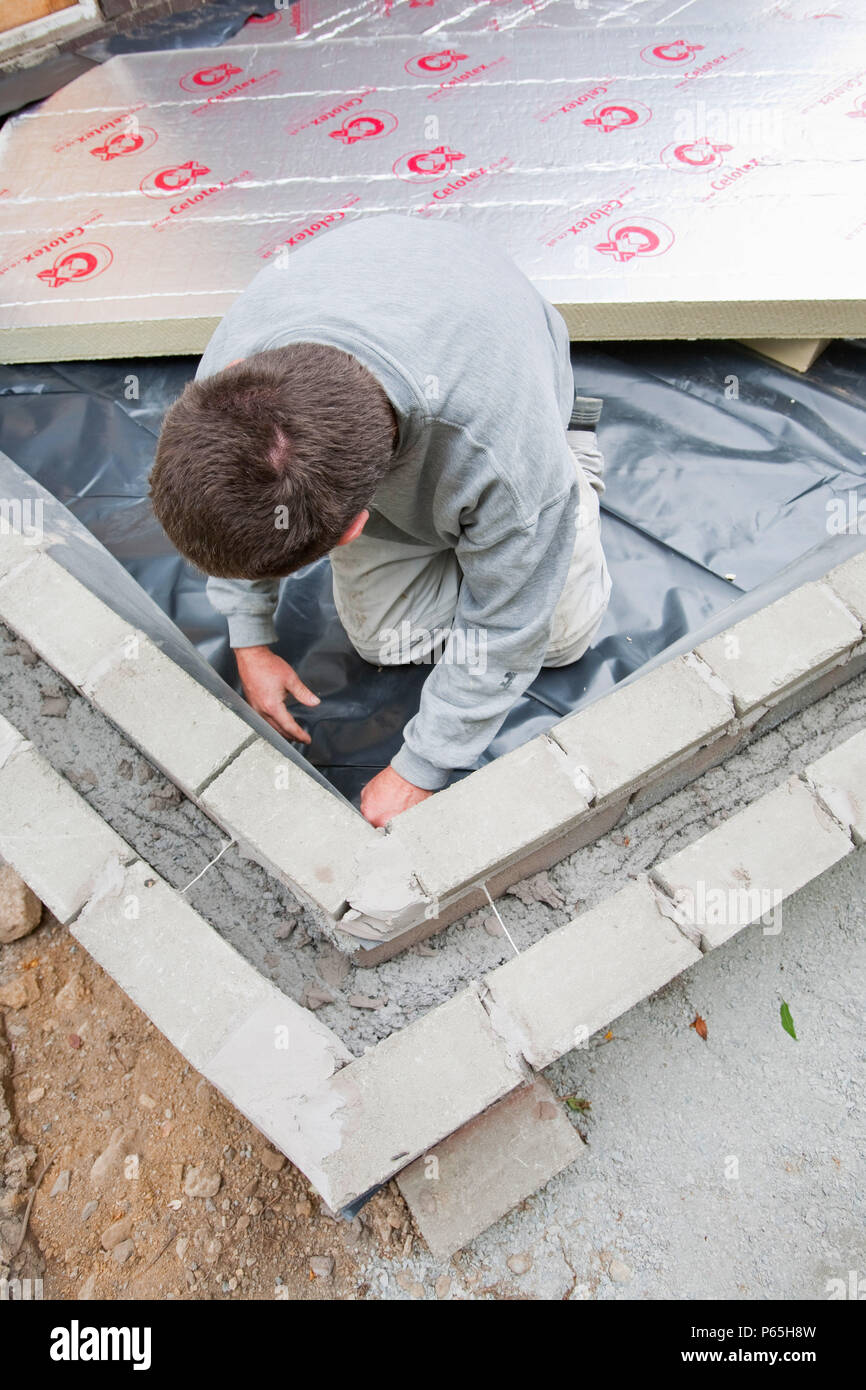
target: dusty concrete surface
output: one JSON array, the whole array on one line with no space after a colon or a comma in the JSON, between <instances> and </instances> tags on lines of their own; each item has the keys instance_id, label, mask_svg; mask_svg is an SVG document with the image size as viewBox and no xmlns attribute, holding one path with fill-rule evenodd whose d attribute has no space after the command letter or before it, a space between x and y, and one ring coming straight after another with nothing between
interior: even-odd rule
<instances>
[{"instance_id":1,"label":"dusty concrete surface","mask_svg":"<svg viewBox=\"0 0 866 1390\"><path fill-rule=\"evenodd\" d=\"M865 1272L862 1001L866 994L863 848L784 904L781 933L748 929L545 1074L588 1142L583 1160L444 1266L428 1256L395 1189L376 1195L354 1228L332 1221L290 1165L273 1174L262 1161L267 1145L243 1119L202 1081L50 917L34 934L3 948L0 986L32 977L39 995L4 1014L13 1055L12 1110L17 1145L34 1149L24 1196L47 1158L54 1160L35 1197L29 1232L56 1296L219 1298L295 1297L608 1299L825 1298L827 1280ZM473 913L422 948L370 971L350 970L314 932L284 889L231 851L189 893L194 906L296 999L313 986L335 997L320 1014L356 1052L405 1024L512 954L489 913ZM622 886L627 878L674 851L866 725L866 678L860 676L726 762L551 870L548 880L519 886L498 905L519 950ZM181 888L195 877L225 841L47 668L8 638L0 683L0 707L139 851ZM119 1127L140 1161L137 1180L115 1167L104 1194L91 1193L91 1168ZM122 1264L99 1244L110 1224L129 1218L133 1247ZM221 1178L215 1197L192 1197L183 1191L188 1167L212 1168ZM799 1041L781 1029L781 1000L790 1005ZM348 1002L359 991L382 1006L371 1010ZM69 1172L69 1189L50 1195L61 1172ZM99 1195L100 1206L84 1223L80 1213ZM699 1014L706 1022L706 1041L692 1025Z\"/></svg>"}]
</instances>

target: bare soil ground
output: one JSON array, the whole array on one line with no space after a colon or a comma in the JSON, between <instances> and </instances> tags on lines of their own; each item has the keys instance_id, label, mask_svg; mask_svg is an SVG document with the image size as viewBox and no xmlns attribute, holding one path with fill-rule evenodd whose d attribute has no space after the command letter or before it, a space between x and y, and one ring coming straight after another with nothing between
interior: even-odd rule
<instances>
[{"instance_id":1,"label":"bare soil ground","mask_svg":"<svg viewBox=\"0 0 866 1390\"><path fill-rule=\"evenodd\" d=\"M356 1299L368 1296L362 1269L371 1255L407 1257L417 1237L408 1211L394 1184L373 1197L353 1224L332 1217L302 1176L160 1035L150 1022L47 912L35 933L2 948L0 979L6 1059L5 1187L0 1208L0 1272L43 1277L45 1299ZM24 1243L14 1259L28 1200L38 1180ZM416 1296L435 1294L419 1285Z\"/></svg>"}]
</instances>

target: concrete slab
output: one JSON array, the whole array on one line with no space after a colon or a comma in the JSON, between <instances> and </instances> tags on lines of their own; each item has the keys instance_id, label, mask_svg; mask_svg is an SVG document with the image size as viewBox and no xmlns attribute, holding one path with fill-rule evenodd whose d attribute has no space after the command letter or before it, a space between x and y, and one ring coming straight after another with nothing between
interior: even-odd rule
<instances>
[{"instance_id":1,"label":"concrete slab","mask_svg":"<svg viewBox=\"0 0 866 1390\"><path fill-rule=\"evenodd\" d=\"M781 930L781 902L855 849L850 837L823 808L809 787L798 777L792 777L680 852L654 866L651 877L669 894L686 927L699 931L702 950L714 949L749 924L763 919L765 933L776 934Z\"/></svg>"},{"instance_id":2,"label":"concrete slab","mask_svg":"<svg viewBox=\"0 0 866 1390\"><path fill-rule=\"evenodd\" d=\"M278 1050L284 1071L304 1053L304 1040L309 1034L325 1044L333 1062L327 1075L352 1058L337 1036L305 1009L281 993L223 939L187 902L146 864L138 860L105 883L70 928L75 937L190 1062L218 1085L232 1074L226 1058L236 1055L240 1030L249 1028L251 1020L268 1017L270 1034L257 1033L260 1045L256 1058L246 1053L249 1081L266 1068L270 1051ZM232 1097L246 1113L250 1113L242 1098ZM286 1040L279 1039L274 1029L286 1029ZM223 1059L219 1068L213 1066L214 1057Z\"/></svg>"},{"instance_id":3,"label":"concrete slab","mask_svg":"<svg viewBox=\"0 0 866 1390\"><path fill-rule=\"evenodd\" d=\"M708 668L691 655L672 660L555 725L550 732L572 760L585 771L596 788L599 801L641 785L673 765L687 759L691 752L721 736L736 718L731 696Z\"/></svg>"},{"instance_id":4,"label":"concrete slab","mask_svg":"<svg viewBox=\"0 0 866 1390\"><path fill-rule=\"evenodd\" d=\"M31 561L0 583L0 618L12 628L57 671L73 684L80 687L95 665L108 659L135 630L49 556L31 552Z\"/></svg>"},{"instance_id":5,"label":"concrete slab","mask_svg":"<svg viewBox=\"0 0 866 1390\"><path fill-rule=\"evenodd\" d=\"M341 1070L328 1085L329 1094L340 1100L341 1141L339 1149L323 1160L322 1167L334 1200L342 1207L381 1183L524 1082L526 1069L493 1028L475 990L467 988Z\"/></svg>"},{"instance_id":6,"label":"concrete slab","mask_svg":"<svg viewBox=\"0 0 866 1390\"><path fill-rule=\"evenodd\" d=\"M866 844L866 730L834 748L821 758L810 764L805 770L806 779L839 822L848 828L857 845Z\"/></svg>"},{"instance_id":7,"label":"concrete slab","mask_svg":"<svg viewBox=\"0 0 866 1390\"><path fill-rule=\"evenodd\" d=\"M697 653L732 691L738 715L745 716L764 704L774 704L804 682L845 659L861 638L859 623L827 584L819 582L802 586L697 647Z\"/></svg>"},{"instance_id":8,"label":"concrete slab","mask_svg":"<svg viewBox=\"0 0 866 1390\"><path fill-rule=\"evenodd\" d=\"M257 738L200 796L200 805L261 862L305 896L314 905L335 917L344 910L355 857L379 842L380 834L366 821L264 741Z\"/></svg>"},{"instance_id":9,"label":"concrete slab","mask_svg":"<svg viewBox=\"0 0 866 1390\"><path fill-rule=\"evenodd\" d=\"M36 519L32 513L32 506L29 520L23 516L22 509L25 505L23 499L5 499L5 506L0 518L0 578L19 565L33 558L38 551L40 543L39 526L28 533L27 526L32 527Z\"/></svg>"},{"instance_id":10,"label":"concrete slab","mask_svg":"<svg viewBox=\"0 0 866 1390\"><path fill-rule=\"evenodd\" d=\"M866 630L866 551L862 551L832 570L826 577L826 582L856 616Z\"/></svg>"},{"instance_id":11,"label":"concrete slab","mask_svg":"<svg viewBox=\"0 0 866 1390\"><path fill-rule=\"evenodd\" d=\"M644 877L551 934L485 977L487 1003L495 1028L510 1037L533 1067L542 1068L576 1047L584 1046L592 1035L700 958L700 952L659 908L658 895Z\"/></svg>"},{"instance_id":12,"label":"concrete slab","mask_svg":"<svg viewBox=\"0 0 866 1390\"><path fill-rule=\"evenodd\" d=\"M168 657L142 632L126 637L102 666L90 672L81 687L89 699L183 790L193 797L254 736L249 726Z\"/></svg>"},{"instance_id":13,"label":"concrete slab","mask_svg":"<svg viewBox=\"0 0 866 1390\"><path fill-rule=\"evenodd\" d=\"M585 1145L565 1114L565 1109L543 1077L537 1077L512 1092L406 1168L397 1178L398 1185L434 1257L443 1261L470 1242L579 1157Z\"/></svg>"},{"instance_id":14,"label":"concrete slab","mask_svg":"<svg viewBox=\"0 0 866 1390\"><path fill-rule=\"evenodd\" d=\"M108 867L133 857L130 849L53 768L3 720L0 724L0 856L8 862L61 922L67 923L81 908Z\"/></svg>"},{"instance_id":15,"label":"concrete slab","mask_svg":"<svg viewBox=\"0 0 866 1390\"><path fill-rule=\"evenodd\" d=\"M444 898L471 883L482 881L514 860L521 859L553 837L567 834L573 823L589 809L590 797L571 777L565 756L549 739L539 737L498 759L396 818L388 833L406 852L426 893L435 899Z\"/></svg>"}]
</instances>

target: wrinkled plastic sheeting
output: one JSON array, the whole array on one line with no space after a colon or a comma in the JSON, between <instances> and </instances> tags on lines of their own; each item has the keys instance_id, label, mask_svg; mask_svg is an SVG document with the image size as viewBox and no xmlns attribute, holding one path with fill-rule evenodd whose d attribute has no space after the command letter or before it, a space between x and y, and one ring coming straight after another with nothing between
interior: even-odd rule
<instances>
[{"instance_id":1,"label":"wrinkled plastic sheeting","mask_svg":"<svg viewBox=\"0 0 866 1390\"><path fill-rule=\"evenodd\" d=\"M606 400L599 437L608 462L601 529L613 579L612 603L591 652L571 667L544 670L516 705L482 761L499 756L652 663L837 563L863 544L866 519L866 342L834 343L804 377L766 362L736 344L592 345L572 349L578 389ZM55 496L116 558L222 678L237 683L223 620L208 606L202 577L175 554L151 514L146 482L163 413L195 371L194 359L0 367L0 447ZM355 655L333 609L329 564L325 559L284 581L277 617L279 650L323 701L316 709L291 707L313 735L307 757L343 793L356 801L362 786L399 748L405 723L415 712L427 667L376 669ZM144 610L138 624L151 630Z\"/></svg>"},{"instance_id":2,"label":"wrinkled plastic sheeting","mask_svg":"<svg viewBox=\"0 0 866 1390\"><path fill-rule=\"evenodd\" d=\"M801 21L678 28L510 28L448 40L391 36L228 46L116 56L9 122L0 136L0 264L3 353L10 361L202 350L216 323L263 262L290 255L343 221L384 212L463 219L509 251L547 298L560 307L575 339L748 336L832 336L866 332L866 232L860 188L866 85L866 25Z\"/></svg>"},{"instance_id":3,"label":"wrinkled plastic sheeting","mask_svg":"<svg viewBox=\"0 0 866 1390\"><path fill-rule=\"evenodd\" d=\"M7 527L18 526L25 536L33 536L34 554L37 540L58 564L95 594L134 629L144 632L180 667L231 708L256 732L333 792L335 788L289 744L266 724L205 658L209 644L204 633L198 649L182 629L184 613L175 611L173 620L154 598L165 599L172 586L158 583L155 569L144 569L140 577L155 582L155 597L133 577L132 567L123 565L97 538L98 526L87 526L37 479L38 468L31 472L21 467L0 448L0 543ZM79 427L79 449L76 455L80 483L86 492L101 432L98 428L99 407L79 413L65 409L70 401L49 387L41 398L48 411L39 413L47 420L52 414L61 432L68 427ZM144 513L140 507L123 518L130 532L138 532L138 543L148 548L147 526L137 526ZM58 458L58 438L49 424L38 445L46 457ZM19 403L31 382L10 385L13 403ZM121 499L102 497L102 505L109 510ZM166 568L171 575L175 570L170 561ZM81 465L89 454L89 464ZM196 607L201 608L201 593Z\"/></svg>"}]
</instances>

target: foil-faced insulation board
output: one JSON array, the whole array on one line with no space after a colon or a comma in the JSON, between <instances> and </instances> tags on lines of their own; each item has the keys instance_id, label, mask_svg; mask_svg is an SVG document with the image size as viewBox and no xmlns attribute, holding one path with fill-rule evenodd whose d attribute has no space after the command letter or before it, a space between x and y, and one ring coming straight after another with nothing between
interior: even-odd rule
<instances>
[{"instance_id":1,"label":"foil-faced insulation board","mask_svg":"<svg viewBox=\"0 0 866 1390\"><path fill-rule=\"evenodd\" d=\"M8 362L200 351L231 301L266 261L284 262L347 219L395 211L417 217L460 217L507 248L543 293L562 310L574 339L721 337L834 337L866 333L866 211L862 177L866 123L866 26L840 20L680 26L644 25L606 29L518 27L472 34L306 39L116 56L10 122L0 136L0 355Z\"/></svg>"},{"instance_id":2,"label":"foil-faced insulation board","mask_svg":"<svg viewBox=\"0 0 866 1390\"><path fill-rule=\"evenodd\" d=\"M726 0L722 6L718 0L353 0L350 4L336 0L276 0L271 11L251 16L229 43L285 42L293 38L321 39L375 35L433 35L438 32L469 33L550 27L617 28L648 24L674 26L746 23L764 20L787 22L809 20L830 22L863 19L862 0L842 0L829 11L819 9L813 0Z\"/></svg>"}]
</instances>

